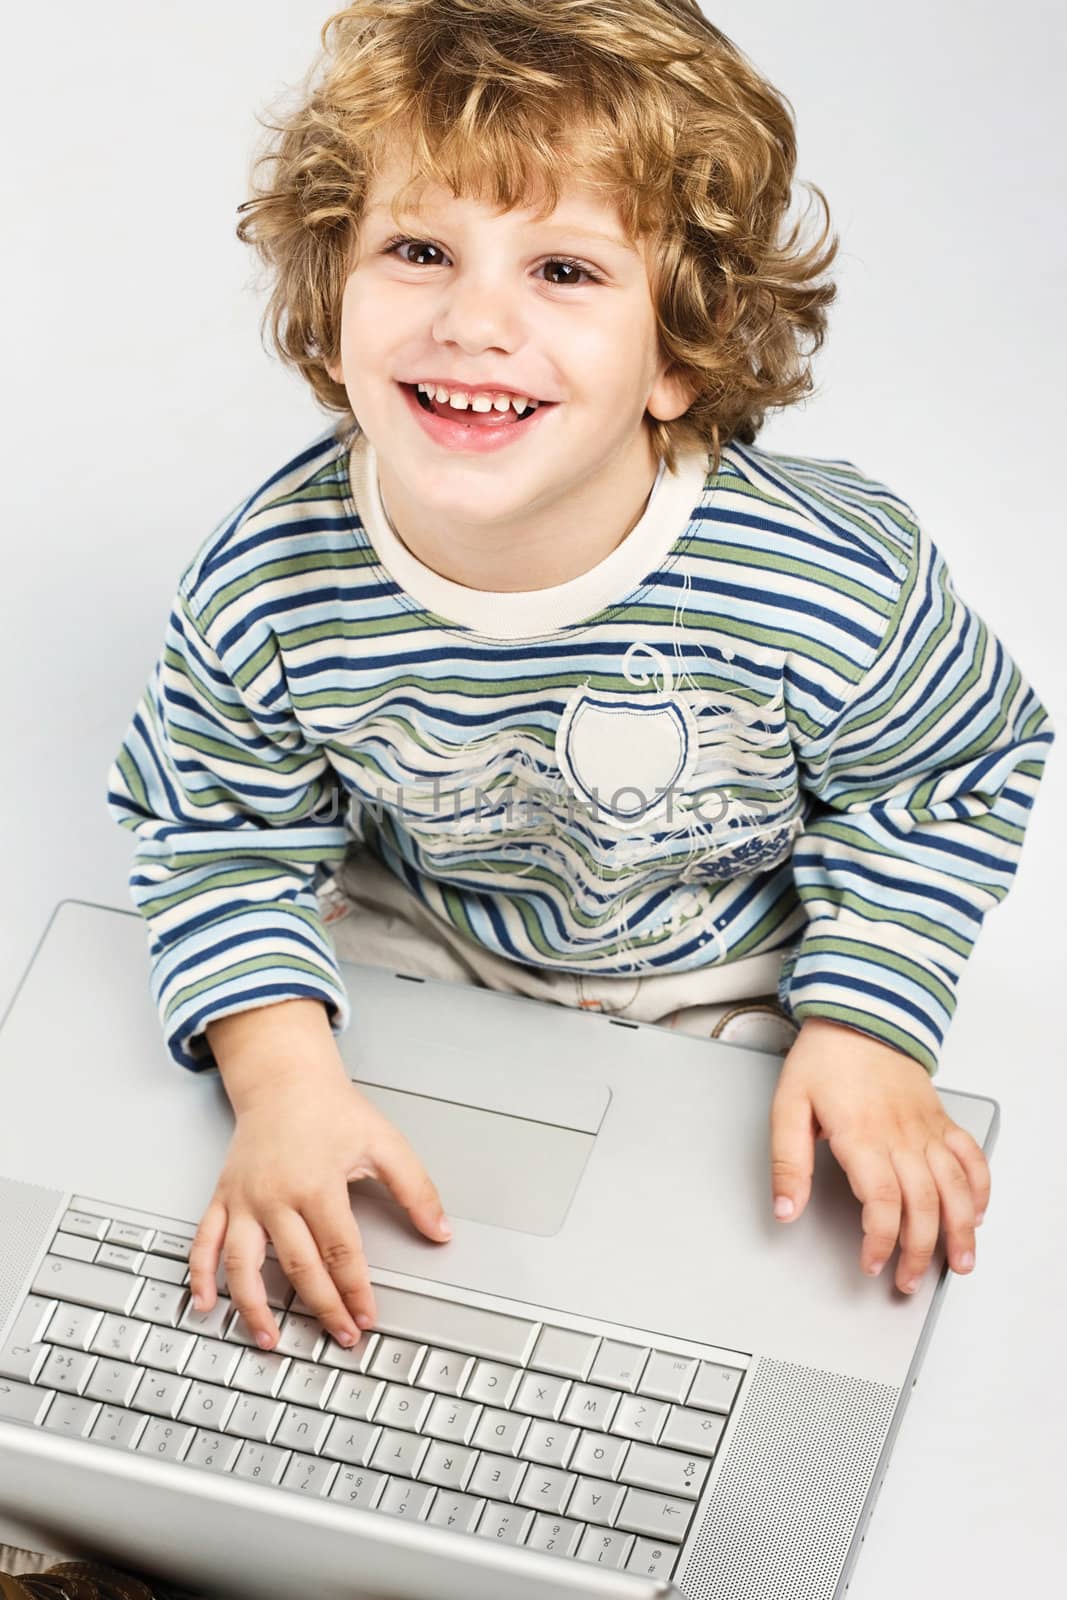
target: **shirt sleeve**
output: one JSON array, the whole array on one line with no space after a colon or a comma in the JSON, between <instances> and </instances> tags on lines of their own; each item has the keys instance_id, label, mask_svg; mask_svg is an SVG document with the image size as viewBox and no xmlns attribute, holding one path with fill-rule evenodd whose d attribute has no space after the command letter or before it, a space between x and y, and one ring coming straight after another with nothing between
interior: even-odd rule
<instances>
[{"instance_id":1,"label":"shirt sleeve","mask_svg":"<svg viewBox=\"0 0 1067 1600\"><path fill-rule=\"evenodd\" d=\"M314 882L320 863L340 859L347 845L342 785L323 750L307 741L289 706L275 640L267 637L253 665L258 681L273 687L259 698L242 688L198 623L189 597L180 589L166 629L164 648L109 774L108 806L115 820L137 837L129 890L149 930L150 982L169 1052L180 1065L195 1072L217 1067L204 1031L209 1020L290 998L311 997L324 1000L335 1035L347 1028L350 1008L333 951L320 917Z\"/></svg>"},{"instance_id":2,"label":"shirt sleeve","mask_svg":"<svg viewBox=\"0 0 1067 1600\"><path fill-rule=\"evenodd\" d=\"M1045 709L997 637L958 596L942 555L919 525L914 523L908 562L886 629L871 661L828 724L797 743L801 780L811 806L791 857L795 886L808 918L802 937L783 963L778 1000L795 1021L821 1016L849 1025L913 1057L933 1074L956 1003L958 982L987 910L1006 896L1018 864L1024 833L1054 732Z\"/></svg>"}]
</instances>

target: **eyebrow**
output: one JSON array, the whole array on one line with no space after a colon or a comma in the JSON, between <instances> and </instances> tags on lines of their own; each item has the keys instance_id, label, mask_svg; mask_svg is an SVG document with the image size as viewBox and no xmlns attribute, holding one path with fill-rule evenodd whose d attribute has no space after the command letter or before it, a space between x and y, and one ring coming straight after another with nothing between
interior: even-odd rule
<instances>
[{"instance_id":1,"label":"eyebrow","mask_svg":"<svg viewBox=\"0 0 1067 1600\"><path fill-rule=\"evenodd\" d=\"M533 226L554 229L575 237L584 237L608 244L621 250L632 252L634 247L625 239L617 235L586 227L582 225L550 219L543 222L529 224ZM366 217L389 212L389 206L382 201L364 211ZM408 215L414 218L417 214L413 212L402 212L401 215Z\"/></svg>"}]
</instances>

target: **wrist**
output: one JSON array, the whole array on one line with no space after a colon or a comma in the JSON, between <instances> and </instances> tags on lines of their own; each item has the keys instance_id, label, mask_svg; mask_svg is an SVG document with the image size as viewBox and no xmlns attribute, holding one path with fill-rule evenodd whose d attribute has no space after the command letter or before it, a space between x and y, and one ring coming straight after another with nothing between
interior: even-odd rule
<instances>
[{"instance_id":1,"label":"wrist","mask_svg":"<svg viewBox=\"0 0 1067 1600\"><path fill-rule=\"evenodd\" d=\"M207 1025L205 1032L235 1114L296 1081L305 1082L309 1077L348 1078L331 1030L325 1003L319 1000L295 999L248 1009L217 1019Z\"/></svg>"}]
</instances>

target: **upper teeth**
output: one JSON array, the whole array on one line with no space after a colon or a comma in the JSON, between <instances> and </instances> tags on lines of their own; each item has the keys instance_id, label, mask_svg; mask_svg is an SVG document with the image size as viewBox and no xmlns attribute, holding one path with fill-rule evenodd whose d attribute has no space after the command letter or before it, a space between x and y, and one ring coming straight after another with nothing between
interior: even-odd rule
<instances>
[{"instance_id":1,"label":"upper teeth","mask_svg":"<svg viewBox=\"0 0 1067 1600\"><path fill-rule=\"evenodd\" d=\"M538 406L539 402L524 396L513 396L502 394L479 393L473 394L466 391L450 391L443 387L437 387L421 381L417 386L418 390L440 403L446 403L459 410L470 408L479 412L486 412L493 408L503 413L512 405L517 412Z\"/></svg>"}]
</instances>

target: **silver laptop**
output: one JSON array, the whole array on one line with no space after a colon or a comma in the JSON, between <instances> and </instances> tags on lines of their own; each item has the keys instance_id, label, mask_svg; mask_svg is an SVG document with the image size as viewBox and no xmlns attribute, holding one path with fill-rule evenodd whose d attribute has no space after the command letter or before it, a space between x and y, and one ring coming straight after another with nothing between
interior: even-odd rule
<instances>
[{"instance_id":1,"label":"silver laptop","mask_svg":"<svg viewBox=\"0 0 1067 1600\"><path fill-rule=\"evenodd\" d=\"M269 1252L264 1272L283 1338L275 1352L260 1353L224 1292L211 1314L190 1311L185 1256L226 1154L233 1120L218 1073L185 1074L168 1061L148 989L144 924L137 915L70 900L59 903L0 1029L0 1509L45 1548L77 1549L210 1595L266 1600L544 1600L561 1597L820 1600L844 1594L946 1279L942 1255L913 1299L859 1272L859 1209L823 1144L808 1212L790 1229L773 1223L768 1192L768 1113L781 1058L537 1001L357 965L343 969L355 1020L339 1044L352 1077L408 1136L436 1181L456 1234L445 1246L426 1241L378 1184L352 1189L380 1312L375 1334L345 1353L306 1311ZM994 1101L944 1092L948 1112L989 1151L998 1119Z\"/></svg>"}]
</instances>

